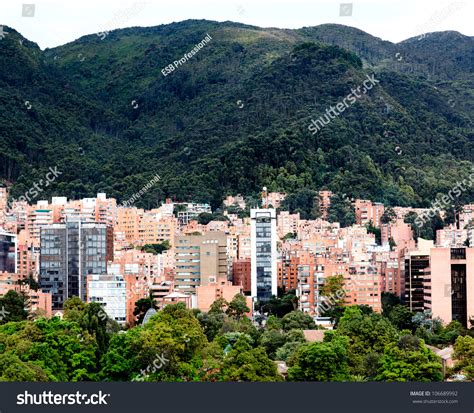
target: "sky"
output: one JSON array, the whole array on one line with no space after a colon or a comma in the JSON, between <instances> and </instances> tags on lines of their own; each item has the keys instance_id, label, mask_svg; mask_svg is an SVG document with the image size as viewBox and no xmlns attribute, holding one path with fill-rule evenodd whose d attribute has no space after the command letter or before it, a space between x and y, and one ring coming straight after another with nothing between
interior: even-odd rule
<instances>
[{"instance_id":1,"label":"sky","mask_svg":"<svg viewBox=\"0 0 474 413\"><path fill-rule=\"evenodd\" d=\"M252 0L118 0L0 0L0 25L6 25L14 28L26 38L35 42L43 49L58 46L72 41L84 35L103 32L107 30L136 26L152 26L190 19L204 19L222 21L233 21L262 27L297 28L328 23L336 23L356 27L382 39L397 42L428 32L450 30L458 31L465 35L474 36L474 0Z\"/></svg>"}]
</instances>

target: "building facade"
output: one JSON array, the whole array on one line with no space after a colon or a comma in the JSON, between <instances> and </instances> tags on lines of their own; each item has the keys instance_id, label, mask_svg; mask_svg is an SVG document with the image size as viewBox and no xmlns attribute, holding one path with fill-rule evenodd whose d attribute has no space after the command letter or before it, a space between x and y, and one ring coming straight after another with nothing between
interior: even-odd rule
<instances>
[{"instance_id":1,"label":"building facade","mask_svg":"<svg viewBox=\"0 0 474 413\"><path fill-rule=\"evenodd\" d=\"M15 235L0 231L0 272L16 273L17 264L17 239Z\"/></svg>"},{"instance_id":2,"label":"building facade","mask_svg":"<svg viewBox=\"0 0 474 413\"><path fill-rule=\"evenodd\" d=\"M195 295L197 286L213 284L221 280L227 280L227 237L225 233L219 231L215 231L198 235L176 236L175 257L176 264L175 281L175 289L181 292Z\"/></svg>"},{"instance_id":3,"label":"building facade","mask_svg":"<svg viewBox=\"0 0 474 413\"><path fill-rule=\"evenodd\" d=\"M89 275L87 278L87 302L95 302L101 305L108 317L123 325L126 323L127 314L126 301L126 283L124 277L120 275Z\"/></svg>"},{"instance_id":4,"label":"building facade","mask_svg":"<svg viewBox=\"0 0 474 413\"><path fill-rule=\"evenodd\" d=\"M277 241L276 218L276 209L251 209L251 296L255 299L261 301L267 301L273 296L277 296Z\"/></svg>"},{"instance_id":5,"label":"building facade","mask_svg":"<svg viewBox=\"0 0 474 413\"><path fill-rule=\"evenodd\" d=\"M446 324L454 320L458 321L467 328L470 319L474 318L474 248L462 248L433 248L430 252L430 267L426 272L424 286L424 293L425 309L431 311L433 317L439 317Z\"/></svg>"},{"instance_id":6,"label":"building facade","mask_svg":"<svg viewBox=\"0 0 474 413\"><path fill-rule=\"evenodd\" d=\"M107 228L105 224L84 224L79 221L70 221L63 224L54 224L41 228L40 271L39 281L42 289L46 292L51 292L53 310L62 309L65 301L69 298L76 296L86 302L87 290L87 275L94 274L98 275L107 273Z\"/></svg>"}]
</instances>

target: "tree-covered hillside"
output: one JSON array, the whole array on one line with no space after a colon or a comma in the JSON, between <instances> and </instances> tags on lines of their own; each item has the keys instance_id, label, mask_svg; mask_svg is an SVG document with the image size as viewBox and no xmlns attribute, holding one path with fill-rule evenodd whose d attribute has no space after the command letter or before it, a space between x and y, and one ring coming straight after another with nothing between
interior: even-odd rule
<instances>
[{"instance_id":1,"label":"tree-covered hillside","mask_svg":"<svg viewBox=\"0 0 474 413\"><path fill-rule=\"evenodd\" d=\"M0 47L0 179L13 186L12 195L18 197L55 165L62 173L39 197L61 194L71 197L90 196L101 190L123 201L139 190L157 173L162 179L136 203L150 208L167 195L180 200L206 200L218 205L227 192L255 193L265 184L270 190L329 189L356 197L366 197L391 204L420 206L429 204L438 193L444 193L471 172L473 152L473 77L472 68L473 38L449 32L431 34L420 40L412 39L395 45L346 26L328 25L296 30L266 29L229 22L221 23L201 20L181 22L149 28L133 28L113 31L103 39L94 34L57 48L43 51L9 27ZM361 86L367 75L374 75L379 83L313 136L308 129L311 119L316 119L345 98L353 88ZM192 50L208 33L213 40L166 77L161 70ZM419 70L420 58L430 67L428 71ZM473 194L467 190L462 196L468 201Z\"/></svg>"}]
</instances>

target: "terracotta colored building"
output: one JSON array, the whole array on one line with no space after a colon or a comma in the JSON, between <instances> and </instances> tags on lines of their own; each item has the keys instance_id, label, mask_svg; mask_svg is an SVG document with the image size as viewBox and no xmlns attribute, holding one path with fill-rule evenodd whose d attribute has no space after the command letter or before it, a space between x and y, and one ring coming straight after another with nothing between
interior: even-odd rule
<instances>
[{"instance_id":1,"label":"terracotta colored building","mask_svg":"<svg viewBox=\"0 0 474 413\"><path fill-rule=\"evenodd\" d=\"M380 203L374 203L370 200L366 200L356 199L354 205L355 209L356 223L360 225L367 225L371 220L375 227L379 227L381 223L380 219L384 212L384 205Z\"/></svg>"},{"instance_id":2,"label":"terracotta colored building","mask_svg":"<svg viewBox=\"0 0 474 413\"><path fill-rule=\"evenodd\" d=\"M282 255L282 259L278 261L277 266L278 286L286 291L293 290L297 289L298 283L298 267L300 263L300 259L298 255L294 252L287 252Z\"/></svg>"},{"instance_id":3,"label":"terracotta colored building","mask_svg":"<svg viewBox=\"0 0 474 413\"><path fill-rule=\"evenodd\" d=\"M197 286L197 308L204 312L208 312L213 302L220 298L224 298L228 302L232 301L236 294L243 294L243 288L239 286L232 285L232 282L223 281L215 284L211 284L204 286Z\"/></svg>"},{"instance_id":4,"label":"terracotta colored building","mask_svg":"<svg viewBox=\"0 0 474 413\"><path fill-rule=\"evenodd\" d=\"M249 295L251 291L251 262L250 258L240 259L234 260L233 265L233 286L241 286L244 293Z\"/></svg>"}]
</instances>

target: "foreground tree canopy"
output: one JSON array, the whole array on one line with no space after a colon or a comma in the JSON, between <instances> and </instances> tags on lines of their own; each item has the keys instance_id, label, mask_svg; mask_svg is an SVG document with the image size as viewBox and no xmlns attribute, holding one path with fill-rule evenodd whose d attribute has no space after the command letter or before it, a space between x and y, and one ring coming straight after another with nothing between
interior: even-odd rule
<instances>
[{"instance_id":1,"label":"foreground tree canopy","mask_svg":"<svg viewBox=\"0 0 474 413\"><path fill-rule=\"evenodd\" d=\"M441 361L425 344L454 345L457 363L450 373L461 373L469 378L473 376L473 332L454 322L446 326L432 320L428 323L423 314L410 317L399 309L399 303L386 297L384 311L387 315L374 313L361 306L341 308L337 326L334 330L326 331L322 342L306 342L304 331L318 328L309 316L295 310L280 316L270 314L263 325L255 324L245 315L248 311L243 297L238 295L230 302L221 299L215 302L208 313L186 309L184 304L170 305L157 312L146 324L124 330L106 316L97 303L85 304L75 297L65 303L64 318L27 320L23 313L13 315L14 320L2 320L0 327L0 381L283 381L438 381L443 379ZM21 296L13 292L6 299L12 312ZM282 375L277 370L277 361L288 365L287 374Z\"/></svg>"}]
</instances>

